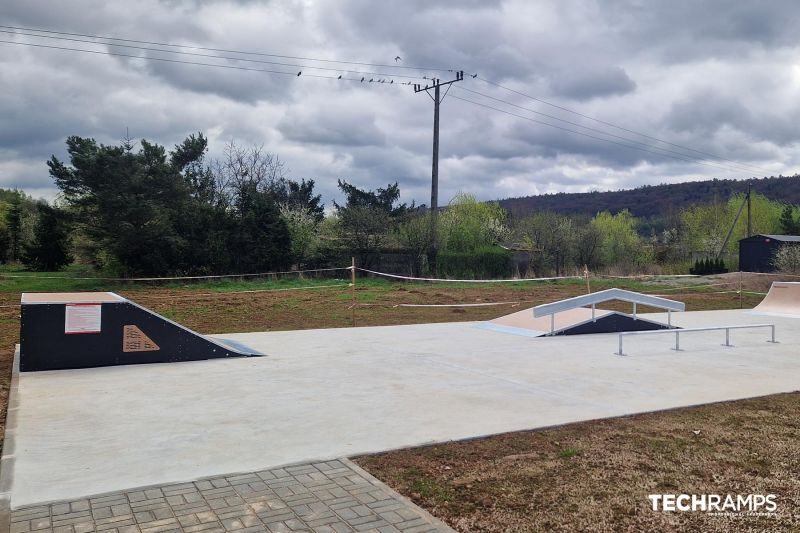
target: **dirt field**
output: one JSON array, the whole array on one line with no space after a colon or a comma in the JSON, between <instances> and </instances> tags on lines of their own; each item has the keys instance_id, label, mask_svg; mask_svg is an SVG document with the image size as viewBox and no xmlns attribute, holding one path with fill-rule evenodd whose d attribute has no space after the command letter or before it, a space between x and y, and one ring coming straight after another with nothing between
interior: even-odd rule
<instances>
[{"instance_id":1,"label":"dirt field","mask_svg":"<svg viewBox=\"0 0 800 533\"><path fill-rule=\"evenodd\" d=\"M684 491L777 492L790 509L789 499L798 504L798 417L799 395L766 399L577 425L542 432L513 434L477 441L394 453L360 460L365 467L462 531L661 529L725 530L755 523L656 515L647 509L646 493ZM481 285L407 284L360 280L355 295L358 305L352 309L353 294L343 279L300 282L315 289L300 289L261 282L206 286L141 287L96 285L85 289L112 290L202 333L216 333L340 327L423 323L489 319L535 305L585 293L585 284L578 282ZM683 281L671 284L614 280L593 281L593 290L618 286L659 294L686 302L688 310L748 308L760 302L762 295L719 291L736 291L741 280L732 276L708 280L711 287L689 289ZM25 283L16 281L13 289L0 293L0 408L4 422L13 349L19 334L19 297ZM447 304L510 302L499 306L475 307L398 307L402 304ZM749 290L763 292L763 280L755 279Z\"/></svg>"},{"instance_id":2,"label":"dirt field","mask_svg":"<svg viewBox=\"0 0 800 533\"><path fill-rule=\"evenodd\" d=\"M459 531L509 532L519 531L798 531L800 502L800 393L798 393L570 425L541 431L513 433L477 440L400 451L356 459L357 463ZM740 517L709 516L700 512L653 512L648 494L777 494L777 517Z\"/></svg>"}]
</instances>

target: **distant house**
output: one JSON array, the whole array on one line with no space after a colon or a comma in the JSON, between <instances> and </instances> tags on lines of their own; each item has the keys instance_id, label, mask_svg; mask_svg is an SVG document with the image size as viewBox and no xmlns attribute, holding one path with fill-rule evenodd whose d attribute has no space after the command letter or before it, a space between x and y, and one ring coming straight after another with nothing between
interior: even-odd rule
<instances>
[{"instance_id":1,"label":"distant house","mask_svg":"<svg viewBox=\"0 0 800 533\"><path fill-rule=\"evenodd\" d=\"M800 236L784 235L763 235L759 234L739 240L739 270L747 272L771 272L776 271L773 262L775 253L783 246L795 246L800 245Z\"/></svg>"}]
</instances>

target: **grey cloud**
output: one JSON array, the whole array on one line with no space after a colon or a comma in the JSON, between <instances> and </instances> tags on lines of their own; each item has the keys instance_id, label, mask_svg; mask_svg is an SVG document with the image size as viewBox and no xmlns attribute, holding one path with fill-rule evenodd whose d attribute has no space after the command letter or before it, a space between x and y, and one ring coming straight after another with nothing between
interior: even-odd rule
<instances>
[{"instance_id":1,"label":"grey cloud","mask_svg":"<svg viewBox=\"0 0 800 533\"><path fill-rule=\"evenodd\" d=\"M248 71L222 67L211 67L156 61L146 62L146 70L177 88L193 92L210 94L250 104L265 100L276 101L286 101L290 93L292 80L290 77L276 74L269 77L263 72ZM181 57L187 61L197 63L219 64L228 67L240 67L264 70L275 70L288 73L288 67L270 67L266 65L214 60L205 58ZM155 57L165 57L156 53Z\"/></svg>"},{"instance_id":2,"label":"grey cloud","mask_svg":"<svg viewBox=\"0 0 800 533\"><path fill-rule=\"evenodd\" d=\"M631 79L623 68L619 67L597 68L580 66L574 67L558 73L551 81L551 92L575 100L584 100L599 97L622 95L634 91L637 84Z\"/></svg>"},{"instance_id":3,"label":"grey cloud","mask_svg":"<svg viewBox=\"0 0 800 533\"><path fill-rule=\"evenodd\" d=\"M795 30L800 12L792 2L752 3L624 0L592 4L580 1L422 1L379 3L363 0L345 0L320 3L192 0L146 0L130 3L77 0L71 3L12 0L3 4L6 24L295 56L385 64L389 67L349 66L353 69L410 74L394 66L461 68L519 91L661 138L789 175L800 161L797 127L800 117L795 88L800 78ZM337 197L336 178L345 178L371 189L399 180L404 201L429 202L432 104L425 94L415 94L408 88L371 87L334 81L30 49L0 44L0 60L7 75L0 78L0 186L49 192L45 163L51 152L63 157L64 138L71 133L117 143L128 127L133 138L144 137L171 147L191 132L202 131L210 137L212 158L229 141L260 145L284 159L295 177L315 178L327 202ZM485 199L540 192L616 188L683 179L738 176L725 171L578 136L449 98L442 107L440 182L443 199L463 189ZM533 109L649 143L655 141L610 128L468 77L460 85ZM471 99L550 122L525 111L470 94ZM214 62L210 59L186 57L188 61ZM308 65L309 60L285 60Z\"/></svg>"},{"instance_id":4,"label":"grey cloud","mask_svg":"<svg viewBox=\"0 0 800 533\"><path fill-rule=\"evenodd\" d=\"M294 142L356 147L369 146L380 146L385 144L385 135L375 124L374 116L366 110L358 109L336 108L332 106L322 106L315 108L303 104L290 107L283 119L277 125L277 129L283 134L285 138Z\"/></svg>"},{"instance_id":5,"label":"grey cloud","mask_svg":"<svg viewBox=\"0 0 800 533\"><path fill-rule=\"evenodd\" d=\"M750 112L736 100L719 94L703 91L703 92L691 95L674 103L664 121L672 130L697 133L707 136L724 127L729 126L746 131L752 126L753 118Z\"/></svg>"}]
</instances>

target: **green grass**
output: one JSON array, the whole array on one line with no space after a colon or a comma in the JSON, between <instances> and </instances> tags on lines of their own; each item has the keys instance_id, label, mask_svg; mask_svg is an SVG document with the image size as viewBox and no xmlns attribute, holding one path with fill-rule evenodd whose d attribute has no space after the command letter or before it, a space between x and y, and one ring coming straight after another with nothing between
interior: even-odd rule
<instances>
[{"instance_id":1,"label":"green grass","mask_svg":"<svg viewBox=\"0 0 800 533\"><path fill-rule=\"evenodd\" d=\"M412 494L441 504L453 499L453 495L452 491L448 485L428 475L416 468L411 467L403 475L409 484L409 488Z\"/></svg>"},{"instance_id":2,"label":"green grass","mask_svg":"<svg viewBox=\"0 0 800 533\"><path fill-rule=\"evenodd\" d=\"M59 272L32 272L19 265L0 265L0 292L12 293L27 292L106 291L134 290L157 287L178 290L206 290L210 292L233 292L238 291L288 289L336 284L346 284L350 282L349 272L339 271L336 278L322 278L300 277L296 274L259 278L252 277L202 280L122 281L104 278L113 277L83 265L72 265ZM415 287L463 289L489 286L484 284L449 282L426 282L408 283L378 278L368 278L360 274L357 279L357 299L361 302L373 302L380 292ZM577 278L536 282L506 282L496 285L514 291L524 292L534 287L546 287L583 286L586 282ZM592 291L615 287L641 291L651 291L655 288L651 283L627 279L591 279ZM340 295L344 299L350 295Z\"/></svg>"},{"instance_id":3,"label":"green grass","mask_svg":"<svg viewBox=\"0 0 800 533\"><path fill-rule=\"evenodd\" d=\"M562 449L558 452L559 457L567 459L580 455L580 450L576 448L570 447Z\"/></svg>"}]
</instances>

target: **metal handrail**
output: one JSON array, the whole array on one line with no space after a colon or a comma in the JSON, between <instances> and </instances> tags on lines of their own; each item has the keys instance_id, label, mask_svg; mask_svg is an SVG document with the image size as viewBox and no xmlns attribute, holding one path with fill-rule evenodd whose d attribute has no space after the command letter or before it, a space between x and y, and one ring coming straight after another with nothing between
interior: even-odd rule
<instances>
[{"instance_id":1,"label":"metal handrail","mask_svg":"<svg viewBox=\"0 0 800 533\"><path fill-rule=\"evenodd\" d=\"M542 304L533 308L534 317L540 317L588 305L601 303L606 301L619 300L635 304L645 305L671 311L685 311L685 303L666 298L629 291L624 289L612 288L589 294L574 297L546 304Z\"/></svg>"},{"instance_id":2,"label":"metal handrail","mask_svg":"<svg viewBox=\"0 0 800 533\"><path fill-rule=\"evenodd\" d=\"M619 351L614 353L617 355L627 355L623 353L623 336L645 335L652 334L675 334L675 346L672 350L680 351L680 334L687 332L725 330L725 343L723 346L731 347L730 340L730 329L738 329L771 328L771 339L766 342L777 343L775 339L775 324L749 324L747 325L717 326L711 327L676 329L653 330L647 331L619 332Z\"/></svg>"}]
</instances>

